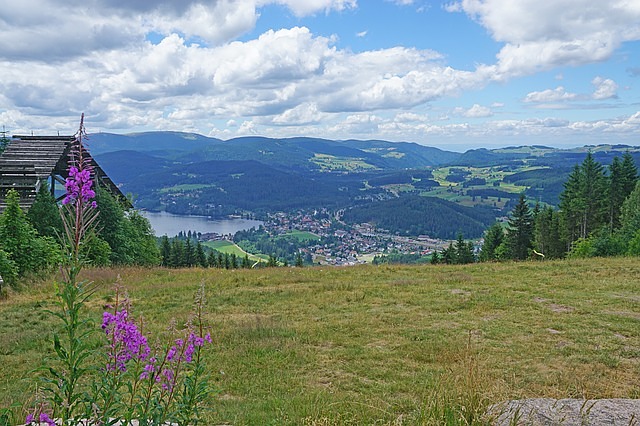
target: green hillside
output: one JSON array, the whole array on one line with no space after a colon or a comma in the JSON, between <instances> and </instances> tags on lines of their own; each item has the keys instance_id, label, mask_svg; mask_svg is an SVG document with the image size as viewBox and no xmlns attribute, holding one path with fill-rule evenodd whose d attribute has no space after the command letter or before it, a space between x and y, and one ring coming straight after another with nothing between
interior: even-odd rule
<instances>
[{"instance_id":1,"label":"green hillside","mask_svg":"<svg viewBox=\"0 0 640 426\"><path fill-rule=\"evenodd\" d=\"M138 268L84 270L84 277L96 281L99 289L87 306L98 325L105 305L113 302L111 289L119 274L132 300L134 316L144 315L146 333L163 331L173 318L181 325L188 317L198 285L204 283L207 293L207 320L215 341L207 362L216 389L202 423L244 425L481 424L478 415L489 404L512 398L535 397L639 398L640 312L637 287L640 264L633 258L606 259L536 263L477 264L466 266L368 266L348 268L282 268L232 271L191 269L177 270ZM10 292L0 305L0 407L11 407L24 420L23 406L33 403L36 380L22 380L53 356L51 333L57 325L45 311L54 307L51 280L25 285L20 292Z\"/></svg>"}]
</instances>

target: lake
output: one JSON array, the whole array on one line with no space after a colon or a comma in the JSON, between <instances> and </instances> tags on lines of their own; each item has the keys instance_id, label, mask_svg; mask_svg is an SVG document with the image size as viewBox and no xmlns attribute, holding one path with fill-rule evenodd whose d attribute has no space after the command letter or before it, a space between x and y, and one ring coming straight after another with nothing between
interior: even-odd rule
<instances>
[{"instance_id":1,"label":"lake","mask_svg":"<svg viewBox=\"0 0 640 426\"><path fill-rule=\"evenodd\" d=\"M141 212L149 221L156 235L159 236L166 235L170 237L176 236L181 231L193 231L202 233L235 234L237 231L257 228L264 223L258 220L242 219L237 218L216 220L203 216L177 215L165 212Z\"/></svg>"}]
</instances>

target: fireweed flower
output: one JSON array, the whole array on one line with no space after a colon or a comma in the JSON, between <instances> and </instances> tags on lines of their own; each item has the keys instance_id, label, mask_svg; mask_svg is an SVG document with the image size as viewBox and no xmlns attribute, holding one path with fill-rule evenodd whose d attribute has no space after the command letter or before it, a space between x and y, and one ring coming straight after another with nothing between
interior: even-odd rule
<instances>
[{"instance_id":1,"label":"fireweed flower","mask_svg":"<svg viewBox=\"0 0 640 426\"><path fill-rule=\"evenodd\" d=\"M71 166L68 172L69 176L66 180L65 187L66 191L66 195L63 200L63 204L72 204L79 200L83 203L89 203L96 195L94 190L92 189L93 183L91 176L91 171L88 167L81 170L74 166ZM91 201L91 206L95 208L95 201Z\"/></svg>"},{"instance_id":2,"label":"fireweed flower","mask_svg":"<svg viewBox=\"0 0 640 426\"><path fill-rule=\"evenodd\" d=\"M121 310L114 313L108 312L103 313L102 329L110 339L109 350L109 358L111 361L107 366L107 370L115 370L126 371L126 363L131 359L143 361L148 360L151 351L146 338L137 327L129 318L127 310Z\"/></svg>"},{"instance_id":3,"label":"fireweed flower","mask_svg":"<svg viewBox=\"0 0 640 426\"><path fill-rule=\"evenodd\" d=\"M39 421L48 425L49 426L56 426L56 424L54 420L49 417L46 413L41 413L39 417Z\"/></svg>"}]
</instances>

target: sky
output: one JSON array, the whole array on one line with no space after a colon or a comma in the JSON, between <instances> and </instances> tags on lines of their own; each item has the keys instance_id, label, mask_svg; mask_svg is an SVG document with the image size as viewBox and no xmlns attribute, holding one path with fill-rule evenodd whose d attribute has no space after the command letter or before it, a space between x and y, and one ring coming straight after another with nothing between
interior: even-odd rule
<instances>
[{"instance_id":1,"label":"sky","mask_svg":"<svg viewBox=\"0 0 640 426\"><path fill-rule=\"evenodd\" d=\"M192 132L227 140L239 136L257 135L277 138L303 136L336 139L377 139L413 142L455 151L535 144L560 147L606 144L640 145L640 0L87 0L22 0L7 2L0 8L0 122L10 134L73 134L84 111L87 132L129 133L159 130Z\"/></svg>"}]
</instances>

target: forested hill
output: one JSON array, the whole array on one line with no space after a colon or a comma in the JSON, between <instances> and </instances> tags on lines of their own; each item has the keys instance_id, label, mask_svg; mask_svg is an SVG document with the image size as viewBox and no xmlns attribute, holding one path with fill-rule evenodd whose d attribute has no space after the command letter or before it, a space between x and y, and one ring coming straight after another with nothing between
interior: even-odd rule
<instances>
[{"instance_id":1,"label":"forested hill","mask_svg":"<svg viewBox=\"0 0 640 426\"><path fill-rule=\"evenodd\" d=\"M570 149L559 149L543 146L517 146L498 149L478 149L457 153L411 143L376 140L355 140L339 141L305 137L281 139L245 137L225 141L187 133L167 132L152 132L130 135L114 135L103 133L90 135L89 148L101 166L125 193L132 193L137 207L180 214L198 214L221 217L231 214L256 214L282 211L328 209L334 212L345 209L348 221L370 221L400 234L426 234L451 238L460 230L467 236L478 235L494 219L508 214L521 193L525 193L528 199L556 207L566 181L574 166L580 164L590 151L595 160L606 166L627 152L640 164L640 148L620 145L588 146Z\"/></svg>"},{"instance_id":2,"label":"forested hill","mask_svg":"<svg viewBox=\"0 0 640 426\"><path fill-rule=\"evenodd\" d=\"M470 238L479 237L489 225L495 221L495 214L491 209L480 207L465 207L449 201L431 197L406 196L376 203L352 208L346 211L343 218L348 223L373 223L378 227L394 233L410 235L427 235L438 238L449 239L455 239L457 234L461 232Z\"/></svg>"},{"instance_id":3,"label":"forested hill","mask_svg":"<svg viewBox=\"0 0 640 426\"><path fill-rule=\"evenodd\" d=\"M383 141L379 140L361 141L352 140L340 141L306 137L279 139L259 137L242 137L225 141L194 134L170 132L150 132L130 135L116 135L105 133L91 135L90 148L93 155L99 156L111 152L123 150L142 152L173 161L185 163L214 160L256 160L270 166L288 170L311 171L337 171L393 170L411 168L420 168L445 164L456 160L461 154L412 143Z\"/></svg>"}]
</instances>

